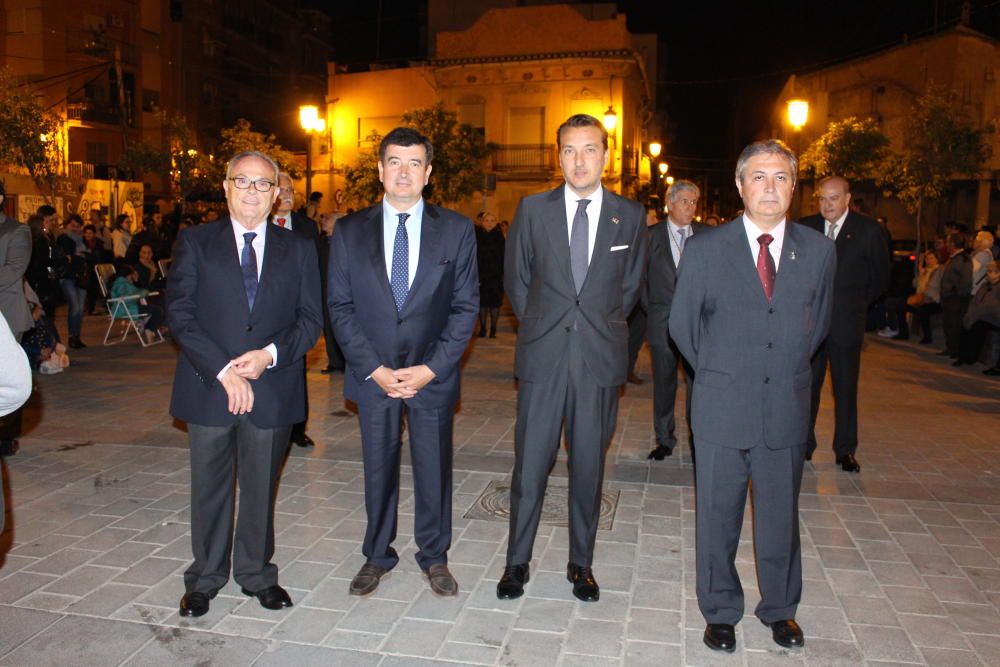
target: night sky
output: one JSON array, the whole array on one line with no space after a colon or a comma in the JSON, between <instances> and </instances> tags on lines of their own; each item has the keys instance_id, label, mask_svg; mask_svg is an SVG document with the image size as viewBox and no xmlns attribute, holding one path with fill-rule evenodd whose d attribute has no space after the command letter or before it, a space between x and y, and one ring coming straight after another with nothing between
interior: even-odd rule
<instances>
[{"instance_id":1,"label":"night sky","mask_svg":"<svg viewBox=\"0 0 1000 667\"><path fill-rule=\"evenodd\" d=\"M657 32L660 37L661 61L658 100L665 146L678 170L729 169L741 147L765 132L775 97L790 73L810 70L900 43L905 37L914 38L957 23L963 0L842 0L825 4L811 0L775 0L765 3L705 1L621 0L616 4L627 16L632 32ZM358 66L376 60L376 43L380 60L391 62L426 57L425 1L369 0L362 2L323 3L334 22L334 59L343 64ZM1000 0L972 0L972 27L1000 38ZM382 13L381 39L375 40L379 5Z\"/></svg>"}]
</instances>

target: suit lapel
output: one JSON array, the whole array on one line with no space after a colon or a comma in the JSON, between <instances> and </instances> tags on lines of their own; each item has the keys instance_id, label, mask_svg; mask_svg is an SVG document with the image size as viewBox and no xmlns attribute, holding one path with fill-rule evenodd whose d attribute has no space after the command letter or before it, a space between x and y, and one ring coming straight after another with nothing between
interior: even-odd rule
<instances>
[{"instance_id":1,"label":"suit lapel","mask_svg":"<svg viewBox=\"0 0 1000 667\"><path fill-rule=\"evenodd\" d=\"M543 224L548 235L556 265L563 267L563 273L567 286L568 284L575 294L575 285L573 280L569 249L569 221L567 215L564 194L564 186L559 186L549 194L543 216Z\"/></svg>"},{"instance_id":2,"label":"suit lapel","mask_svg":"<svg viewBox=\"0 0 1000 667\"><path fill-rule=\"evenodd\" d=\"M585 289L590 277L598 270L610 253L609 250L618 234L621 213L618 198L605 188L602 195L603 199L593 251L591 255L587 276L582 289Z\"/></svg>"},{"instance_id":3,"label":"suit lapel","mask_svg":"<svg viewBox=\"0 0 1000 667\"><path fill-rule=\"evenodd\" d=\"M857 224L852 219L852 213L848 212L844 222L836 238L835 243L837 249L838 257L842 253L849 244Z\"/></svg>"},{"instance_id":4,"label":"suit lapel","mask_svg":"<svg viewBox=\"0 0 1000 667\"><path fill-rule=\"evenodd\" d=\"M439 212L432 206L425 203L421 224L419 257L416 271L413 282L410 286L404 310L408 308L413 301L414 293L426 282L428 274L437 266L439 260L438 253L440 246L440 239L442 232L442 223Z\"/></svg>"},{"instance_id":5,"label":"suit lapel","mask_svg":"<svg viewBox=\"0 0 1000 667\"><path fill-rule=\"evenodd\" d=\"M215 242L210 244L206 251L206 257L210 259L210 265L218 268L222 275L222 282L231 286L235 293L239 294L242 298L235 299L240 303L239 308L249 316L249 307L246 296L239 256L232 225L231 219L227 217L221 219L216 223L218 227Z\"/></svg>"},{"instance_id":6,"label":"suit lapel","mask_svg":"<svg viewBox=\"0 0 1000 667\"><path fill-rule=\"evenodd\" d=\"M781 259L776 276L772 303L778 302L785 298L799 286L799 268L803 259L799 236L794 224L786 222L784 238L782 246Z\"/></svg>"},{"instance_id":7,"label":"suit lapel","mask_svg":"<svg viewBox=\"0 0 1000 667\"><path fill-rule=\"evenodd\" d=\"M731 264L740 284L745 286L747 292L754 300L763 305L767 306L767 300L756 269L756 259L753 254L748 243L742 216L726 224L725 229L729 229L731 252L726 253L727 261Z\"/></svg>"},{"instance_id":8,"label":"suit lapel","mask_svg":"<svg viewBox=\"0 0 1000 667\"><path fill-rule=\"evenodd\" d=\"M384 248L383 210L382 203L371 208L371 214L366 223L368 227L365 235L368 242L369 260L371 268L375 275L375 282L381 286L384 298L390 303L395 311L395 302L392 293L385 261Z\"/></svg>"},{"instance_id":9,"label":"suit lapel","mask_svg":"<svg viewBox=\"0 0 1000 667\"><path fill-rule=\"evenodd\" d=\"M288 265L288 247L286 241L277 233L265 227L263 232L266 234L264 256L262 265L261 274L258 278L258 290L254 305L254 310L260 308L261 301L277 288L275 284L279 277L280 267ZM274 224L275 230L279 227Z\"/></svg>"}]
</instances>

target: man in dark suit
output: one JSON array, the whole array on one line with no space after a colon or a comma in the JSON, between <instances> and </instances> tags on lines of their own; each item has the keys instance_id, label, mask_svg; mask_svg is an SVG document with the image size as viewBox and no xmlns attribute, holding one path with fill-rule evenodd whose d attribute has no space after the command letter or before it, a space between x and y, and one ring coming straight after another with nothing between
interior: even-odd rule
<instances>
[{"instance_id":1,"label":"man in dark suit","mask_svg":"<svg viewBox=\"0 0 1000 667\"><path fill-rule=\"evenodd\" d=\"M745 214L723 226L695 236L687 243L676 286L669 321L671 338L695 370L692 418L698 437L696 476L696 589L700 609L707 622L703 641L714 650L734 651L735 625L743 617L744 599L735 561L743 519L748 483L752 482L756 567L761 600L754 613L771 628L774 641L784 647L803 646L805 637L794 619L802 588L798 503L809 420L811 357L825 337L829 327L836 256L832 242L812 230L786 221L797 172L797 159L781 141L771 140L747 146L737 161L736 184L745 205Z\"/></svg>"},{"instance_id":2,"label":"man in dark suit","mask_svg":"<svg viewBox=\"0 0 1000 667\"><path fill-rule=\"evenodd\" d=\"M414 538L418 548L416 559L436 595L457 596L459 586L446 565L451 538L453 415L460 393L460 361L473 331L479 309L475 233L472 221L455 212L425 203L421 195L432 171L433 147L428 139L412 128L395 128L380 143L378 169L385 193L382 202L337 221L331 238L328 301L333 326L346 360L344 396L358 406L364 465L367 526L362 549L367 560L350 584L350 595L367 595L376 589L381 578L399 562L392 543L396 536L402 425L406 418L414 480Z\"/></svg>"},{"instance_id":3,"label":"man in dark suit","mask_svg":"<svg viewBox=\"0 0 1000 667\"><path fill-rule=\"evenodd\" d=\"M846 472L860 472L860 466L855 457L858 445L857 428L857 396L861 359L861 352L868 309L888 287L890 270L886 239L878 223L873 219L850 210L849 205L851 197L848 183L843 177L833 176L820 180L816 191L821 213L801 219L801 223L814 229L836 242L837 270L834 289L833 316L829 334L813 360L813 376L810 430L805 459L810 460L817 446L815 427L827 365L830 369L835 404L835 428L833 444L837 464Z\"/></svg>"},{"instance_id":4,"label":"man in dark suit","mask_svg":"<svg viewBox=\"0 0 1000 667\"><path fill-rule=\"evenodd\" d=\"M521 597L528 572L548 477L557 454L564 421L569 454L569 561L566 572L578 600L598 601L600 589L591 569L600 509L606 449L616 424L619 387L626 382L628 367L628 332L626 318L639 299L646 257L646 230L643 207L602 187L601 176L609 161L608 132L595 117L581 114L570 117L557 131L559 158L565 184L551 191L522 198L509 233L505 258L505 287L519 323L514 370L519 382L515 440L515 461L510 496L510 532L505 569L496 589L500 599Z\"/></svg>"},{"instance_id":5,"label":"man in dark suit","mask_svg":"<svg viewBox=\"0 0 1000 667\"><path fill-rule=\"evenodd\" d=\"M274 205L273 214L269 216L269 222L280 227L296 232L317 246L317 256L319 251L320 236L316 222L302 214L293 212L294 198L294 187L290 176L283 172L278 175L278 196ZM306 433L306 425L308 417L308 391L306 401L306 419L293 425L290 437L291 443L301 447L312 447L315 443Z\"/></svg>"},{"instance_id":6,"label":"man in dark suit","mask_svg":"<svg viewBox=\"0 0 1000 667\"><path fill-rule=\"evenodd\" d=\"M678 361L683 362L686 382L686 413L689 427L692 461L695 455L694 433L690 426L693 370L683 359L670 337L668 321L675 288L678 266L687 241L692 235L706 231L708 227L694 222L700 191L697 185L688 180L678 180L671 185L667 193L669 212L668 219L650 228L647 276L643 298L648 314L647 337L650 343L654 384L653 417L656 446L649 454L648 459L661 460L672 454L677 443L675 432L675 403L678 384Z\"/></svg>"},{"instance_id":7,"label":"man in dark suit","mask_svg":"<svg viewBox=\"0 0 1000 667\"><path fill-rule=\"evenodd\" d=\"M256 597L264 608L280 609L293 603L278 582L277 567L270 562L274 549L273 509L280 465L287 451L291 426L305 418L304 356L317 339L322 320L316 247L302 236L265 222L277 195L277 165L264 154L248 150L229 161L224 185L230 216L185 231L179 238L167 281L167 316L172 335L181 349L176 368L170 412L175 418L187 422L191 457L191 530L194 561L184 575L186 592L180 603L181 616L201 616L209 610L209 602L229 579L230 566L244 594ZM234 546L233 525L234 486L238 479L240 494Z\"/></svg>"}]
</instances>

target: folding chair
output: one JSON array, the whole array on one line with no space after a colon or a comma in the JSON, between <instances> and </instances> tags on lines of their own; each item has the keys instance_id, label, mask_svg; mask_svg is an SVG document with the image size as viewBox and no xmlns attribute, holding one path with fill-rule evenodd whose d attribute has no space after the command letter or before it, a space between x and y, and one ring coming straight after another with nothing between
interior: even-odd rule
<instances>
[{"instance_id":1,"label":"folding chair","mask_svg":"<svg viewBox=\"0 0 1000 667\"><path fill-rule=\"evenodd\" d=\"M109 320L109 324L103 341L105 346L115 345L124 342L130 331L134 331L142 347L158 344L166 341L158 330L154 342L147 342L143 332L143 327L149 318L149 314L142 314L132 315L127 304L131 301L137 302L144 297L140 295L113 297L109 296L109 282L114 279L116 272L114 265L109 263L95 265L95 270L100 290L106 301ZM112 340L112 331L116 324L121 325L121 335ZM146 296L154 296L157 292L151 292Z\"/></svg>"},{"instance_id":2,"label":"folding chair","mask_svg":"<svg viewBox=\"0 0 1000 667\"><path fill-rule=\"evenodd\" d=\"M158 260L158 266L161 274L164 279L167 277L170 265L172 260L170 258Z\"/></svg>"}]
</instances>

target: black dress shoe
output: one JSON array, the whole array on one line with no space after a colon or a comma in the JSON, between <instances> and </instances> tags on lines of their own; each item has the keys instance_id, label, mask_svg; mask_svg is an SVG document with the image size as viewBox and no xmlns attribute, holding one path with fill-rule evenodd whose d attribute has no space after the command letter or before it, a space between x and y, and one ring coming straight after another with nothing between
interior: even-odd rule
<instances>
[{"instance_id":1,"label":"black dress shoe","mask_svg":"<svg viewBox=\"0 0 1000 667\"><path fill-rule=\"evenodd\" d=\"M208 612L210 607L210 600L214 598L216 594L214 593L209 594L200 592L188 592L183 596L179 606L179 615L185 617L198 617L202 616Z\"/></svg>"},{"instance_id":2,"label":"black dress shoe","mask_svg":"<svg viewBox=\"0 0 1000 667\"><path fill-rule=\"evenodd\" d=\"M788 619L769 623L762 620L763 625L771 627L774 642L781 646L788 648L796 648L804 646L804 636L802 631L794 619Z\"/></svg>"},{"instance_id":3,"label":"black dress shoe","mask_svg":"<svg viewBox=\"0 0 1000 667\"><path fill-rule=\"evenodd\" d=\"M497 597L500 599L515 599L521 597L524 591L524 584L529 581L530 568L528 563L505 566L503 574L497 585Z\"/></svg>"},{"instance_id":4,"label":"black dress shoe","mask_svg":"<svg viewBox=\"0 0 1000 667\"><path fill-rule=\"evenodd\" d=\"M68 343L68 347L72 349L82 349L88 347L80 339L79 337L70 337Z\"/></svg>"},{"instance_id":5,"label":"black dress shoe","mask_svg":"<svg viewBox=\"0 0 1000 667\"><path fill-rule=\"evenodd\" d=\"M809 451L807 451L804 457L806 461L811 461L813 456L813 452Z\"/></svg>"},{"instance_id":6,"label":"black dress shoe","mask_svg":"<svg viewBox=\"0 0 1000 667\"><path fill-rule=\"evenodd\" d=\"M292 439L292 442L296 445L300 447L313 447L315 444L313 440L307 435L303 433L300 437Z\"/></svg>"},{"instance_id":7,"label":"black dress shoe","mask_svg":"<svg viewBox=\"0 0 1000 667\"><path fill-rule=\"evenodd\" d=\"M245 588L241 588L242 593L250 597L256 597L262 607L272 610L278 610L293 606L291 599L287 592L280 585L274 585L257 592L252 592Z\"/></svg>"},{"instance_id":8,"label":"black dress shoe","mask_svg":"<svg viewBox=\"0 0 1000 667\"><path fill-rule=\"evenodd\" d=\"M672 449L662 445L658 445L648 454L647 459L656 460L662 460L666 457L672 456Z\"/></svg>"},{"instance_id":9,"label":"black dress shoe","mask_svg":"<svg viewBox=\"0 0 1000 667\"><path fill-rule=\"evenodd\" d=\"M703 637L704 642L709 648L719 651L724 651L732 653L735 649L735 629L733 625L729 624L707 624Z\"/></svg>"},{"instance_id":10,"label":"black dress shoe","mask_svg":"<svg viewBox=\"0 0 1000 667\"><path fill-rule=\"evenodd\" d=\"M368 595L376 590L380 582L381 578L387 574L389 570L371 562L366 562L360 569L350 583L349 590L349 595L363 596Z\"/></svg>"},{"instance_id":11,"label":"black dress shoe","mask_svg":"<svg viewBox=\"0 0 1000 667\"><path fill-rule=\"evenodd\" d=\"M851 472L860 472L860 465L855 458L853 454L847 454L849 455L837 456L836 460L836 464L841 466L844 471Z\"/></svg>"},{"instance_id":12,"label":"black dress shoe","mask_svg":"<svg viewBox=\"0 0 1000 667\"><path fill-rule=\"evenodd\" d=\"M581 566L570 562L567 567L567 578L573 585L573 595L582 601L589 602L598 601L600 596L600 591L599 586L593 575L592 568L588 566Z\"/></svg>"},{"instance_id":13,"label":"black dress shoe","mask_svg":"<svg viewBox=\"0 0 1000 667\"><path fill-rule=\"evenodd\" d=\"M18 450L18 440L4 440L0 442L0 456L14 456Z\"/></svg>"}]
</instances>

